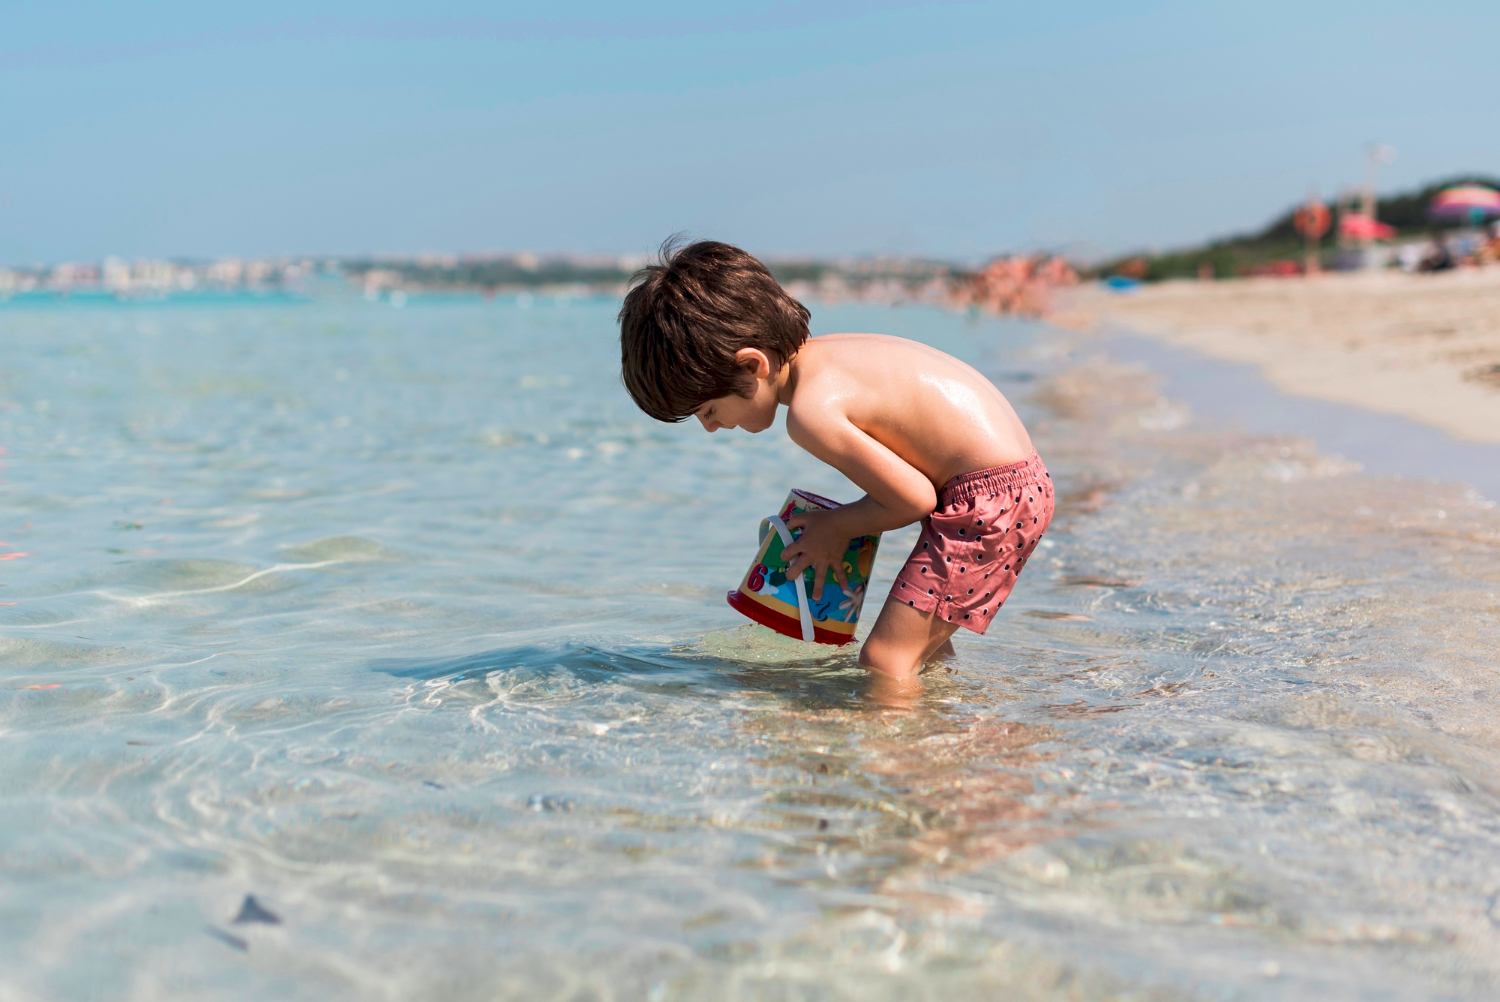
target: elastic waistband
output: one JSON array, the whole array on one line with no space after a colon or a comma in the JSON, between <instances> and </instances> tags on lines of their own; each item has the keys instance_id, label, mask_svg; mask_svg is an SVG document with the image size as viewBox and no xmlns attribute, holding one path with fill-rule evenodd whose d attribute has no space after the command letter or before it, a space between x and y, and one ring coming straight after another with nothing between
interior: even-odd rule
<instances>
[{"instance_id":1,"label":"elastic waistband","mask_svg":"<svg viewBox=\"0 0 1500 1002\"><path fill-rule=\"evenodd\" d=\"M946 482L939 493L939 507L943 507L981 495L994 493L999 490L1040 483L1051 479L1037 453L1033 453L1027 460L961 475Z\"/></svg>"}]
</instances>

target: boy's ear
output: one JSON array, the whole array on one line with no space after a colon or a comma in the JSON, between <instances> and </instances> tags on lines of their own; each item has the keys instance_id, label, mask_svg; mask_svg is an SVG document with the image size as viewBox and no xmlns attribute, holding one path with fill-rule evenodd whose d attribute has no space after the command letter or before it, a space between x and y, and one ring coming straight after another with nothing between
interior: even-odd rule
<instances>
[{"instance_id":1,"label":"boy's ear","mask_svg":"<svg viewBox=\"0 0 1500 1002\"><path fill-rule=\"evenodd\" d=\"M769 378L772 371L771 363L768 355L762 350L752 347L748 347L737 350L735 359L750 378L761 379Z\"/></svg>"}]
</instances>

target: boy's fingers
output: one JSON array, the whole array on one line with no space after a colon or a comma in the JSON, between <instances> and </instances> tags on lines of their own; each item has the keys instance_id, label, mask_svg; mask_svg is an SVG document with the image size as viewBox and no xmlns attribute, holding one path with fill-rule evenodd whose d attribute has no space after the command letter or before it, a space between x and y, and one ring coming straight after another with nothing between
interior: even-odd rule
<instances>
[{"instance_id":1,"label":"boy's fingers","mask_svg":"<svg viewBox=\"0 0 1500 1002\"><path fill-rule=\"evenodd\" d=\"M820 600L823 587L824 579L826 575L826 568L819 565L814 565L815 574L812 595L813 600Z\"/></svg>"},{"instance_id":2,"label":"boy's fingers","mask_svg":"<svg viewBox=\"0 0 1500 1002\"><path fill-rule=\"evenodd\" d=\"M848 591L849 586L846 571L842 562L838 562L832 567L837 581L844 590Z\"/></svg>"}]
</instances>

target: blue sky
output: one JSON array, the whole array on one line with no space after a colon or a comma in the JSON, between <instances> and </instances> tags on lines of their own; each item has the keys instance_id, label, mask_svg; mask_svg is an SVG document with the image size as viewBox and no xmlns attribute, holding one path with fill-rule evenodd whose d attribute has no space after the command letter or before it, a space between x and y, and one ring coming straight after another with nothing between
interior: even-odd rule
<instances>
[{"instance_id":1,"label":"blue sky","mask_svg":"<svg viewBox=\"0 0 1500 1002\"><path fill-rule=\"evenodd\" d=\"M643 252L675 230L734 241L760 253L896 253L968 258L1035 246L1103 251L1170 246L1257 226L1316 184L1326 194L1360 178L1365 144L1377 138L1399 149L1381 184L1391 190L1458 171L1500 171L1500 2L1449 2L1071 3L547 3L37 3L0 0L0 261L15 263L121 256L193 256L490 250Z\"/></svg>"}]
</instances>

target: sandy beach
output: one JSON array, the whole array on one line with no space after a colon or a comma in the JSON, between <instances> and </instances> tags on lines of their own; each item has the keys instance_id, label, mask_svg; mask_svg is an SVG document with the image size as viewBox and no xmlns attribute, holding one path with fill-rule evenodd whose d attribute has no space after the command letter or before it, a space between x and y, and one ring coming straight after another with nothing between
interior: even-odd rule
<instances>
[{"instance_id":1,"label":"sandy beach","mask_svg":"<svg viewBox=\"0 0 1500 1002\"><path fill-rule=\"evenodd\" d=\"M1143 333L1225 360L1256 364L1272 383L1287 392L1405 416L1469 441L1500 442L1500 268L1433 275L1375 274L1324 275L1312 280L1254 279L1213 282L1169 282L1118 295L1095 288L1080 289L1060 308L1055 321L1072 328Z\"/></svg>"}]
</instances>

